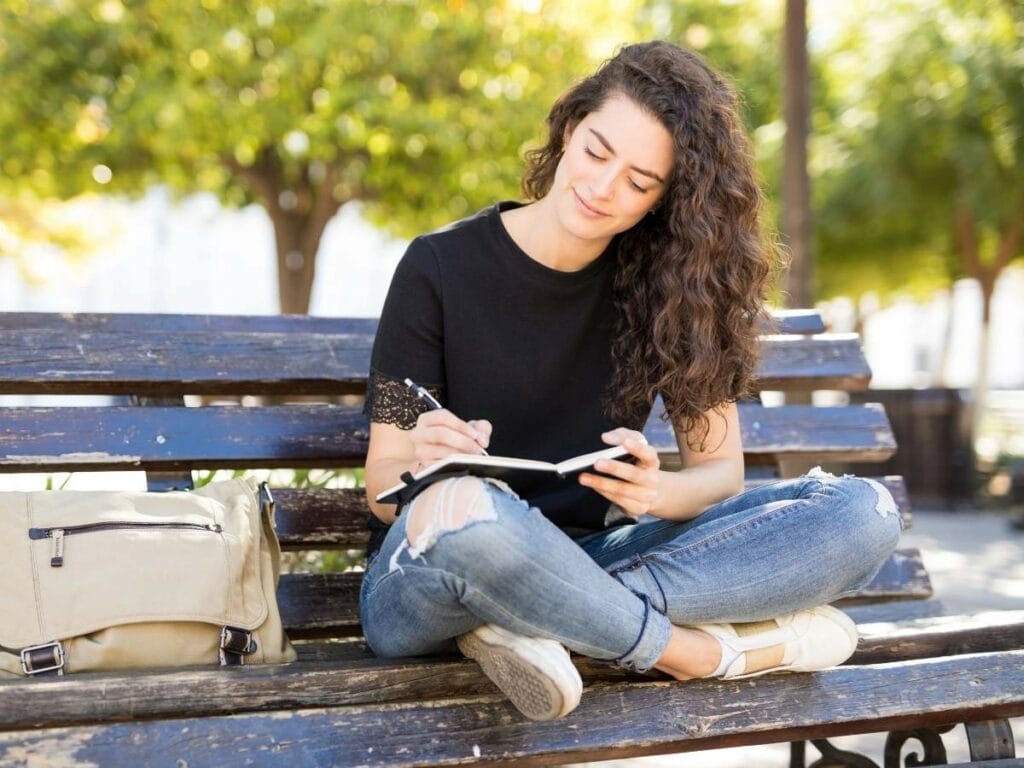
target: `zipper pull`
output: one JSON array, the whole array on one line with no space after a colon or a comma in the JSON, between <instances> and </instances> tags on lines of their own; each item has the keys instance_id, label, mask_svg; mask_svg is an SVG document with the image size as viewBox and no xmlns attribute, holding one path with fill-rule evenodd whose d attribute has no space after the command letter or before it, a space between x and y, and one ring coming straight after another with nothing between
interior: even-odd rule
<instances>
[{"instance_id":1,"label":"zipper pull","mask_svg":"<svg viewBox=\"0 0 1024 768\"><path fill-rule=\"evenodd\" d=\"M52 555L50 563L51 567L63 567L63 561L64 539L65 531L62 529L54 529L51 533L51 537L53 541Z\"/></svg>"}]
</instances>

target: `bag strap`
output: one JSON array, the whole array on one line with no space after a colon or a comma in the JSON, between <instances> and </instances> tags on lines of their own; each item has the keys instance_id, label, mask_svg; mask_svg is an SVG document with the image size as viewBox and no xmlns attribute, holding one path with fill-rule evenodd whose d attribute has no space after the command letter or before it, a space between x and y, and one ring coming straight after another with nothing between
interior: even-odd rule
<instances>
[{"instance_id":1,"label":"bag strap","mask_svg":"<svg viewBox=\"0 0 1024 768\"><path fill-rule=\"evenodd\" d=\"M27 647L20 651L20 656L22 671L27 676L51 675L64 676L65 656L63 646L58 640L54 642Z\"/></svg>"},{"instance_id":2,"label":"bag strap","mask_svg":"<svg viewBox=\"0 0 1024 768\"><path fill-rule=\"evenodd\" d=\"M221 637L219 657L222 666L239 666L244 665L246 656L251 654L258 650L258 645L251 631L224 625L221 630Z\"/></svg>"},{"instance_id":3,"label":"bag strap","mask_svg":"<svg viewBox=\"0 0 1024 768\"><path fill-rule=\"evenodd\" d=\"M20 659L23 674L30 677L41 676L63 676L66 658L64 648L60 640L48 643L26 647L16 652ZM219 655L221 666L244 666L246 656L250 655L258 650L258 645L251 631L225 625L221 629Z\"/></svg>"}]
</instances>

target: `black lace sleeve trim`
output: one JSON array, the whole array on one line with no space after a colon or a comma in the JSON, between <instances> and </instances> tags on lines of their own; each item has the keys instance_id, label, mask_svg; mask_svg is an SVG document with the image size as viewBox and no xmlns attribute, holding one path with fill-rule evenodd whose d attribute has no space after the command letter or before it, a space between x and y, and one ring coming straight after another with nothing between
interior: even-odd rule
<instances>
[{"instance_id":1,"label":"black lace sleeve trim","mask_svg":"<svg viewBox=\"0 0 1024 768\"><path fill-rule=\"evenodd\" d=\"M392 378L371 370L367 385L364 413L371 422L393 424L404 430L415 428L419 414L429 410L429 405L419 398L400 380ZM442 389L438 387L424 387L440 402L444 402Z\"/></svg>"}]
</instances>

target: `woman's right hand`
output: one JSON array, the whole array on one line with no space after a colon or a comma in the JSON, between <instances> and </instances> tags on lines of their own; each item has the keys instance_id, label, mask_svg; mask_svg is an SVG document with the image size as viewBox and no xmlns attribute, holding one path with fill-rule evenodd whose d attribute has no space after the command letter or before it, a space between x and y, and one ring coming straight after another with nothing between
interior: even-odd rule
<instances>
[{"instance_id":1,"label":"woman's right hand","mask_svg":"<svg viewBox=\"0 0 1024 768\"><path fill-rule=\"evenodd\" d=\"M409 433L415 452L416 464L413 471L437 461L449 455L458 453L473 454L482 454L488 445L492 429L491 423L485 420L463 421L446 409L425 411L418 417L417 424Z\"/></svg>"}]
</instances>

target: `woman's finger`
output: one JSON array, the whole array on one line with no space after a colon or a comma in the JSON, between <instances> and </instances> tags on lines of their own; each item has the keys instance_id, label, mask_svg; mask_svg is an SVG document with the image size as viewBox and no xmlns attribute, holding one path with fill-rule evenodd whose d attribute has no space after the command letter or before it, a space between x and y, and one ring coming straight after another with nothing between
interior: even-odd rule
<instances>
[{"instance_id":1,"label":"woman's finger","mask_svg":"<svg viewBox=\"0 0 1024 768\"><path fill-rule=\"evenodd\" d=\"M443 449L447 449L444 453L464 453L479 454L482 449L475 437L452 429L446 425L427 427L423 432L423 443Z\"/></svg>"},{"instance_id":2,"label":"woman's finger","mask_svg":"<svg viewBox=\"0 0 1024 768\"><path fill-rule=\"evenodd\" d=\"M632 464L617 460L603 459L596 462L593 466L594 470L603 474L613 476L632 483L640 482L645 470Z\"/></svg>"},{"instance_id":3,"label":"woman's finger","mask_svg":"<svg viewBox=\"0 0 1024 768\"><path fill-rule=\"evenodd\" d=\"M444 427L463 434L472 439L478 438L478 431L469 423L459 418L446 409L439 409L423 412L419 417L417 423L429 427Z\"/></svg>"},{"instance_id":4,"label":"woman's finger","mask_svg":"<svg viewBox=\"0 0 1024 768\"><path fill-rule=\"evenodd\" d=\"M649 485L629 482L589 473L582 473L579 478L580 484L591 488L607 498L613 496L648 506L653 503L657 493L657 489Z\"/></svg>"},{"instance_id":5,"label":"woman's finger","mask_svg":"<svg viewBox=\"0 0 1024 768\"><path fill-rule=\"evenodd\" d=\"M493 429L492 424L486 420L471 420L468 423L475 432L477 436L477 441L482 447L486 448L489 444L490 437Z\"/></svg>"}]
</instances>

